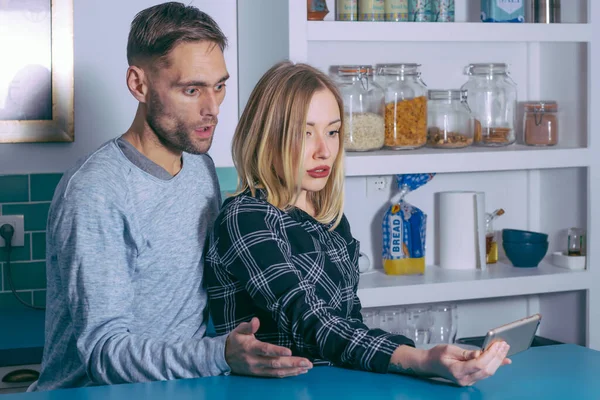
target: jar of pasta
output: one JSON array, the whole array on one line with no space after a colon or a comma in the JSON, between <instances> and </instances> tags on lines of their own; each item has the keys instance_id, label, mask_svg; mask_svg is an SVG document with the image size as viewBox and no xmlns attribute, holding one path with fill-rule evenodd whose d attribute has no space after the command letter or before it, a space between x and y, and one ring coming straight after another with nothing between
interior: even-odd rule
<instances>
[{"instance_id":1,"label":"jar of pasta","mask_svg":"<svg viewBox=\"0 0 600 400\"><path fill-rule=\"evenodd\" d=\"M427 87L421 79L420 64L378 64L376 67L379 81L384 85L385 91L385 147L392 149L414 149L424 146L427 141Z\"/></svg>"},{"instance_id":2,"label":"jar of pasta","mask_svg":"<svg viewBox=\"0 0 600 400\"><path fill-rule=\"evenodd\" d=\"M384 144L385 133L384 118L384 91L373 79L373 70L372 66L355 65L333 66L331 71L338 86L344 102L344 123L343 127L344 147L346 151L365 151L381 149Z\"/></svg>"},{"instance_id":3,"label":"jar of pasta","mask_svg":"<svg viewBox=\"0 0 600 400\"><path fill-rule=\"evenodd\" d=\"M500 63L470 64L465 70L465 74L469 76L468 81L460 88L467 91L468 104L474 118L474 144L484 146L506 146L515 142L515 137L517 94L517 86L509 75L507 64Z\"/></svg>"}]
</instances>

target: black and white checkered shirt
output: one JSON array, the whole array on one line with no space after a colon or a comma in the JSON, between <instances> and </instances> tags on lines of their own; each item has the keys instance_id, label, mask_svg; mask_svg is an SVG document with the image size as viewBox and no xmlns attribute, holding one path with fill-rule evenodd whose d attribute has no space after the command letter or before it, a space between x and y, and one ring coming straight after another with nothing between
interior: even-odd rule
<instances>
[{"instance_id":1,"label":"black and white checkered shirt","mask_svg":"<svg viewBox=\"0 0 600 400\"><path fill-rule=\"evenodd\" d=\"M248 321L254 316L259 318L261 325L256 336L259 340L290 348L294 355L315 359L325 359L341 366L386 373L391 356L398 346L404 344L414 346L413 342L404 336L391 334L378 329L370 329L362 323L361 306L357 296L359 244L351 235L349 223L345 217L335 231L329 231L330 225L321 224L299 209L286 212L279 210L261 198L254 198L248 192L227 200L208 239L208 249L205 259L205 278L213 321L218 334L228 333L240 323Z\"/></svg>"}]
</instances>

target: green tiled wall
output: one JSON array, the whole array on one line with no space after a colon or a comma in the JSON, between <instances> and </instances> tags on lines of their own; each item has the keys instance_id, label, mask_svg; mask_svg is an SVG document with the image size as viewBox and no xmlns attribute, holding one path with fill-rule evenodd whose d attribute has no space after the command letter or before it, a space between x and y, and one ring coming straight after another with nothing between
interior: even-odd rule
<instances>
[{"instance_id":1,"label":"green tiled wall","mask_svg":"<svg viewBox=\"0 0 600 400\"><path fill-rule=\"evenodd\" d=\"M236 190L237 186L237 173L235 168L217 168L217 175L220 185L222 197L223 200Z\"/></svg>"},{"instance_id":2,"label":"green tiled wall","mask_svg":"<svg viewBox=\"0 0 600 400\"><path fill-rule=\"evenodd\" d=\"M0 203L21 202L29 202L29 175L13 175L11 176L4 176L0 178Z\"/></svg>"},{"instance_id":3,"label":"green tiled wall","mask_svg":"<svg viewBox=\"0 0 600 400\"><path fill-rule=\"evenodd\" d=\"M21 298L27 302L37 305L45 304L46 284L45 261L45 234L48 211L55 188L62 174L34 174L30 175L12 175L0 176L0 215L24 215L25 221L25 228L24 247L14 247L11 256L11 264L13 283ZM14 298L9 285L8 275L9 271L6 262L6 255L4 248L0 248L0 308L19 308L24 307Z\"/></svg>"},{"instance_id":4,"label":"green tiled wall","mask_svg":"<svg viewBox=\"0 0 600 400\"><path fill-rule=\"evenodd\" d=\"M21 247L15 247L11 255L11 261L13 282L21 298L37 306L45 306L46 300L46 275L45 258L46 222L51 201L56 187L63 174L32 174L30 175L0 175L0 215L24 215L25 223L25 245ZM14 297L9 286L8 277L8 270L4 248L0 248L0 308L19 308L23 307ZM237 183L237 176L234 168L216 168L223 198L236 189Z\"/></svg>"},{"instance_id":5,"label":"green tiled wall","mask_svg":"<svg viewBox=\"0 0 600 400\"><path fill-rule=\"evenodd\" d=\"M37 202L38 201L51 201L56 187L62 177L62 174L55 174L35 175L35 174L30 176L31 188L31 201Z\"/></svg>"}]
</instances>

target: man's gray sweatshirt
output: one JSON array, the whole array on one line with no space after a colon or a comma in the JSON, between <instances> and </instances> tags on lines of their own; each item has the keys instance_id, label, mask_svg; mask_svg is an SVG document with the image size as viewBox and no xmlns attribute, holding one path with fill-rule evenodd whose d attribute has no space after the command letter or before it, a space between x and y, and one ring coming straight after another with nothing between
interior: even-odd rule
<instances>
[{"instance_id":1,"label":"man's gray sweatshirt","mask_svg":"<svg viewBox=\"0 0 600 400\"><path fill-rule=\"evenodd\" d=\"M208 315L206 293L202 286L203 272L202 256L206 233L217 216L220 204L220 195L214 165L209 156L184 154L182 169L175 177L159 177L150 170L160 168L138 153L121 139L116 139L103 146L64 175L55 193L49 215L47 233L47 301L45 346L40 378L29 390L39 390L217 375L230 372L224 356L225 337L205 338Z\"/></svg>"}]
</instances>

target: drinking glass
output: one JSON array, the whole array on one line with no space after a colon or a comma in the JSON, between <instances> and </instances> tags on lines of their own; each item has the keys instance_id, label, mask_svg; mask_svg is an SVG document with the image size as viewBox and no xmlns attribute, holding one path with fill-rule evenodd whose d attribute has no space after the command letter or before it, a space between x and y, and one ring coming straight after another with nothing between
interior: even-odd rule
<instances>
[{"instance_id":1,"label":"drinking glass","mask_svg":"<svg viewBox=\"0 0 600 400\"><path fill-rule=\"evenodd\" d=\"M379 313L377 310L373 309L363 309L362 308L361 313L363 317L363 323L368 327L371 329L379 328Z\"/></svg>"},{"instance_id":2,"label":"drinking glass","mask_svg":"<svg viewBox=\"0 0 600 400\"><path fill-rule=\"evenodd\" d=\"M406 323L405 336L406 336L414 341L416 345L430 344L433 325L433 320L430 307L422 306L408 308L406 311Z\"/></svg>"},{"instance_id":3,"label":"drinking glass","mask_svg":"<svg viewBox=\"0 0 600 400\"><path fill-rule=\"evenodd\" d=\"M403 322L404 316L403 309L399 308L383 310L380 313L380 322L381 320L380 328L385 331L390 333L397 334L402 334L403 330Z\"/></svg>"},{"instance_id":4,"label":"drinking glass","mask_svg":"<svg viewBox=\"0 0 600 400\"><path fill-rule=\"evenodd\" d=\"M452 304L440 304L432 307L431 311L432 315L433 323L431 338L430 344L431 343L439 344L444 343L450 344L455 342L457 331L457 326L458 318L456 305Z\"/></svg>"}]
</instances>

